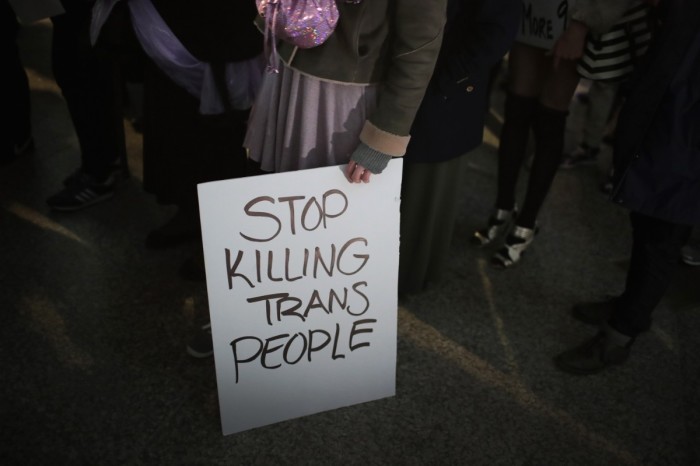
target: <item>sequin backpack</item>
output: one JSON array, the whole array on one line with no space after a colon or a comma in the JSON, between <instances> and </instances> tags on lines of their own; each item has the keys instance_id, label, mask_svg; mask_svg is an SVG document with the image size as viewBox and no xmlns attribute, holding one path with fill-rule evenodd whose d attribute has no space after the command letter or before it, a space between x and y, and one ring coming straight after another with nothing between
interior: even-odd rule
<instances>
[{"instance_id":1,"label":"sequin backpack","mask_svg":"<svg viewBox=\"0 0 700 466\"><path fill-rule=\"evenodd\" d=\"M269 64L267 70L277 72L277 59L276 40L280 39L301 48L312 48L320 45L328 39L335 29L339 18L339 12L335 0L256 0L258 12L265 22L265 42Z\"/></svg>"}]
</instances>

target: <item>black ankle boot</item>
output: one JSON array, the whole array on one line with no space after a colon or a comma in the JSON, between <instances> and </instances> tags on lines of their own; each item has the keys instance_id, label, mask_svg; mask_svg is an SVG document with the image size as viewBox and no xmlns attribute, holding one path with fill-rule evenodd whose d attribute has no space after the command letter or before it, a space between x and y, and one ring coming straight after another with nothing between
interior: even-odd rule
<instances>
[{"instance_id":1,"label":"black ankle boot","mask_svg":"<svg viewBox=\"0 0 700 466\"><path fill-rule=\"evenodd\" d=\"M595 374L611 366L624 363L629 356L631 347L635 339L621 333L606 323L602 325L601 329L596 336L571 349L560 354L553 359L559 369L566 372L579 375Z\"/></svg>"}]
</instances>

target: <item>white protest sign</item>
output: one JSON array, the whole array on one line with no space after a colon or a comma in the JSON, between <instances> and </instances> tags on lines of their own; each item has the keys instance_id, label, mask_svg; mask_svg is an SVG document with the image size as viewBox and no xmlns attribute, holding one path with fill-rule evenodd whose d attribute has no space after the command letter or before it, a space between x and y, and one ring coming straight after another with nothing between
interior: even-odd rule
<instances>
[{"instance_id":1,"label":"white protest sign","mask_svg":"<svg viewBox=\"0 0 700 466\"><path fill-rule=\"evenodd\" d=\"M554 43L567 27L569 18L569 9L573 7L575 0L522 0L522 6L521 25L516 40L518 42L549 50L553 47Z\"/></svg>"},{"instance_id":2,"label":"white protest sign","mask_svg":"<svg viewBox=\"0 0 700 466\"><path fill-rule=\"evenodd\" d=\"M9 0L9 2L20 22L24 24L30 24L37 21L64 13L65 11L60 1L61 0Z\"/></svg>"},{"instance_id":3,"label":"white protest sign","mask_svg":"<svg viewBox=\"0 0 700 466\"><path fill-rule=\"evenodd\" d=\"M345 178L342 167L330 167L206 183L198 185L208 294L222 427L224 435L306 415L395 395L395 388L400 189L403 160L397 159L380 175L375 175L369 184L352 184Z\"/></svg>"}]
</instances>

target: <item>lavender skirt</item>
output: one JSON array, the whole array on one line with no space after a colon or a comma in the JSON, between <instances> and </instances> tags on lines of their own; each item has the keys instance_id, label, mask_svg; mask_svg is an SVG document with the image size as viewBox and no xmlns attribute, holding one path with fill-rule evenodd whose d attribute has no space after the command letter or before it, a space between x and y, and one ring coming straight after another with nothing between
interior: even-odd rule
<instances>
[{"instance_id":1,"label":"lavender skirt","mask_svg":"<svg viewBox=\"0 0 700 466\"><path fill-rule=\"evenodd\" d=\"M359 134L368 116L376 106L377 85L358 85L324 81L280 64L279 73L266 73L260 90L251 113L244 145L250 158L260 164L262 170L270 172L281 172L345 164L359 143Z\"/></svg>"}]
</instances>

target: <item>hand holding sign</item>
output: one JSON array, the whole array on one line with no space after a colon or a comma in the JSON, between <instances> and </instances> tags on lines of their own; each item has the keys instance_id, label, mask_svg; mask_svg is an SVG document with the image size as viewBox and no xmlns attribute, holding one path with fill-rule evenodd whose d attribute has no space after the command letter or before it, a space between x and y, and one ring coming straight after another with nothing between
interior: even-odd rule
<instances>
[{"instance_id":1,"label":"hand holding sign","mask_svg":"<svg viewBox=\"0 0 700 466\"><path fill-rule=\"evenodd\" d=\"M348 164L346 168L346 175L350 182L358 183L361 182L368 183L370 180L371 172L361 165L351 160Z\"/></svg>"}]
</instances>

